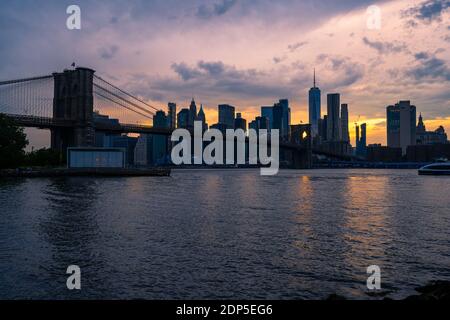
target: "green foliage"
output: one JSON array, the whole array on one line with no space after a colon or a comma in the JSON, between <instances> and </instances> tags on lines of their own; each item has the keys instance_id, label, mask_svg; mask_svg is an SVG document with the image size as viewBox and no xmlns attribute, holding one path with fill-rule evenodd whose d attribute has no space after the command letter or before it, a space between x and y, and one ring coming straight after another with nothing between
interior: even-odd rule
<instances>
[{"instance_id":1,"label":"green foliage","mask_svg":"<svg viewBox=\"0 0 450 320\"><path fill-rule=\"evenodd\" d=\"M61 154L57 151L50 149L43 148L38 150L27 153L25 157L24 165L32 167L54 167L58 166L62 164Z\"/></svg>"},{"instance_id":2,"label":"green foliage","mask_svg":"<svg viewBox=\"0 0 450 320\"><path fill-rule=\"evenodd\" d=\"M24 159L25 153L24 149L28 144L24 130L13 123L12 121L2 114L0 114L0 169L9 168L16 168L20 166Z\"/></svg>"}]
</instances>

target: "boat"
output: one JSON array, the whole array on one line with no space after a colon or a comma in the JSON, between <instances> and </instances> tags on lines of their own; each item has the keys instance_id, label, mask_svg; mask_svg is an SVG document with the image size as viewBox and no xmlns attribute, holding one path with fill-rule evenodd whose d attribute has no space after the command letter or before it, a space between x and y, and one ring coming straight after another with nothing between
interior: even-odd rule
<instances>
[{"instance_id":1,"label":"boat","mask_svg":"<svg viewBox=\"0 0 450 320\"><path fill-rule=\"evenodd\" d=\"M435 163L427 165L419 169L419 175L450 175L450 162L437 162L439 163Z\"/></svg>"}]
</instances>

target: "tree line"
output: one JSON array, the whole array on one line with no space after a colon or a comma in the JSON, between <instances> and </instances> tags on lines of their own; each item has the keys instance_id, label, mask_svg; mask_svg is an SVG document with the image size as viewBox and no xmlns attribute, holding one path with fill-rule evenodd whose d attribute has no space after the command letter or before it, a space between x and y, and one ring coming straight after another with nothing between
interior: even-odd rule
<instances>
[{"instance_id":1,"label":"tree line","mask_svg":"<svg viewBox=\"0 0 450 320\"><path fill-rule=\"evenodd\" d=\"M28 152L25 150L29 143L23 128L19 127L11 120L4 115L0 113L0 169L10 169L22 167L53 167L61 165L63 163L61 154L59 152L45 148L34 151Z\"/></svg>"}]
</instances>

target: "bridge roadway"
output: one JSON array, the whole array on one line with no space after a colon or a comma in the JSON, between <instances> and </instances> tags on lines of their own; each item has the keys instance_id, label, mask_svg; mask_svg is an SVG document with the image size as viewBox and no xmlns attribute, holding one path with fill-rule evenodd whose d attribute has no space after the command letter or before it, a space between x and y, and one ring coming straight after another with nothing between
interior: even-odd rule
<instances>
[{"instance_id":1,"label":"bridge roadway","mask_svg":"<svg viewBox=\"0 0 450 320\"><path fill-rule=\"evenodd\" d=\"M106 132L120 134L132 133L137 134L147 134L164 135L168 136L172 134L173 130L165 128L155 128L151 126L128 124L120 124L116 125L99 122L95 122L94 127L96 131ZM76 122L68 120L60 120L52 118L10 114L6 114L7 117L14 121L17 125L25 127L33 127L41 129L64 128L76 127ZM332 153L316 148L312 148L312 154L320 155L343 160L350 161L355 159L353 156L336 154ZM289 142L280 142L279 146L283 149L302 151L306 151L306 148L297 144Z\"/></svg>"}]
</instances>

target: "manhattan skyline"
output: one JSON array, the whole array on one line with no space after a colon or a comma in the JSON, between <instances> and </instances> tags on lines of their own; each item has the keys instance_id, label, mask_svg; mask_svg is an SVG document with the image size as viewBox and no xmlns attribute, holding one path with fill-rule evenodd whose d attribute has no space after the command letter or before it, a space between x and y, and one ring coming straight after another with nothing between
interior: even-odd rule
<instances>
[{"instance_id":1,"label":"manhattan skyline","mask_svg":"<svg viewBox=\"0 0 450 320\"><path fill-rule=\"evenodd\" d=\"M285 1L281 4L264 1L246 1L220 0L180 2L176 1L133 1L129 2L113 1L100 4L94 1L78 1L82 11L82 29L70 31L65 26L67 1L50 1L43 3L5 1L0 4L2 27L0 35L3 44L0 56L3 62L0 71L4 79L43 74L69 67L73 61L80 65L93 67L109 80L144 98L164 111L168 101L176 102L180 108L185 108L193 95L198 103L202 103L209 123L217 123L216 105L226 103L236 106L245 119L254 119L260 112L260 107L282 98L289 98L293 123L308 123L308 91L313 83L313 69L316 68L317 86L322 90L322 114L326 113L326 93L340 92L350 109L349 126L352 142L354 138L354 122L367 123L368 143L386 143L385 107L394 101L411 100L423 114L427 127L435 128L441 125L450 131L450 75L448 45L450 40L449 1L348 1L344 3L303 1ZM367 29L367 7L374 4L381 8L381 30Z\"/></svg>"}]
</instances>

